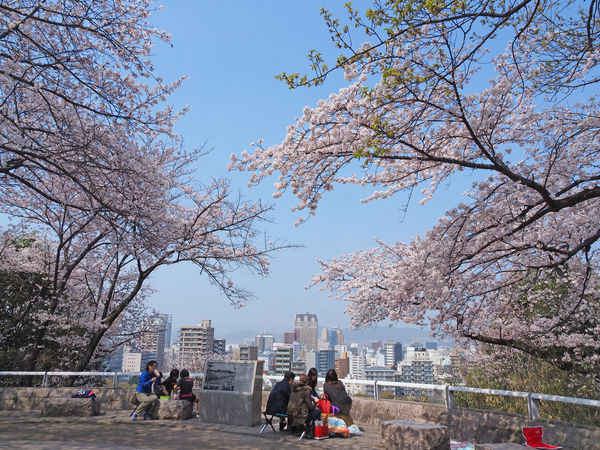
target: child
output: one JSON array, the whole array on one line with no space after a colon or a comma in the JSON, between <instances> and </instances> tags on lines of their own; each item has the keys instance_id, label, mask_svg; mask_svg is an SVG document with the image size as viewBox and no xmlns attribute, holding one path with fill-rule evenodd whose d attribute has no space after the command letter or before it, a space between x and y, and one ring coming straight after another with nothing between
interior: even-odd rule
<instances>
[{"instance_id":1,"label":"child","mask_svg":"<svg viewBox=\"0 0 600 450\"><path fill-rule=\"evenodd\" d=\"M180 373L180 377L177 381L175 388L179 393L179 398L183 400L187 400L191 402L195 408L192 413L196 416L198 415L199 405L199 400L192 391L194 383L190 377L187 369L182 369Z\"/></svg>"}]
</instances>

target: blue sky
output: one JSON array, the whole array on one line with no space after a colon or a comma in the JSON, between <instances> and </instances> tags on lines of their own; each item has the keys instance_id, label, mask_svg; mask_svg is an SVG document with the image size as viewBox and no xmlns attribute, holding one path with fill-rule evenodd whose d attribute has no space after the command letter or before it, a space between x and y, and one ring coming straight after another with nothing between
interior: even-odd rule
<instances>
[{"instance_id":1,"label":"blue sky","mask_svg":"<svg viewBox=\"0 0 600 450\"><path fill-rule=\"evenodd\" d=\"M183 75L190 77L170 100L180 107L190 104L191 110L179 123L177 129L189 147L198 147L205 143L213 151L199 162L198 178L221 176L231 178L234 191L241 190L245 197L274 203L273 223L266 228L271 236L304 247L281 251L273 260L271 277L262 279L240 272L233 277L256 296L245 308L234 310L222 294L196 273L196 267L180 265L160 270L152 281L156 291L149 303L164 313L173 313L173 326L193 325L204 319L212 319L216 336L241 329L278 333L292 329L294 316L299 312L316 312L321 326L349 327L349 317L343 313L346 304L327 297L326 293L314 288L306 290L312 275L319 272L317 258L326 260L362 248L375 246L374 237L388 241L405 241L431 227L450 205L458 203L460 195L472 180L456 180L428 204L420 207L416 194L405 217L402 212L406 197L398 197L365 205L358 203L369 192L355 187L338 187L322 201L315 217L299 227L293 225L297 217L289 211L295 200L290 193L274 202L270 197L274 190L271 183L247 189L247 173L229 173L226 169L230 154L250 149L250 143L262 138L267 146L282 142L287 127L306 105L313 106L320 99L346 84L339 73L317 88L290 90L273 76L281 71L304 72L307 67L305 56L310 49L317 49L332 57L336 55L319 12L320 6L339 8L343 2L237 1L227 3L177 0L166 4L164 9L151 17L152 24L171 33L173 48L163 44L156 44L153 59L158 74L168 81Z\"/></svg>"}]
</instances>

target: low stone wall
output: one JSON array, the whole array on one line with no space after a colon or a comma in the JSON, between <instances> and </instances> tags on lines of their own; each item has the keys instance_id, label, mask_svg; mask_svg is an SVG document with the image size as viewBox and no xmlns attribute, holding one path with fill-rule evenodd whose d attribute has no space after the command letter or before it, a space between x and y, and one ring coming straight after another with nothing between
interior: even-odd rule
<instances>
[{"instance_id":1,"label":"low stone wall","mask_svg":"<svg viewBox=\"0 0 600 450\"><path fill-rule=\"evenodd\" d=\"M377 424L381 421L390 420L404 420L425 423L439 424L448 427L450 436L455 439L483 444L506 442L522 443L521 430L523 426L533 426L540 425L544 427L544 441L562 446L567 449L597 448L600 441L600 428L571 423L548 420L531 420L523 416L492 411L461 408L448 409L442 405L392 400L376 400L365 398L353 397L352 415L357 424ZM30 388L0 387L0 410L18 409L23 410L41 410L45 400L55 398L70 398L79 388ZM136 388L118 389L101 387L92 389L101 402L103 410L134 410L129 401ZM263 392L262 407L266 406L269 392Z\"/></svg>"},{"instance_id":2,"label":"low stone wall","mask_svg":"<svg viewBox=\"0 0 600 450\"><path fill-rule=\"evenodd\" d=\"M77 387L44 388L22 387L0 387L0 410L9 410L13 409L22 410L41 410L45 400L55 398L69 398L78 391ZM100 401L104 410L122 410L133 409L133 406L128 402L135 391L135 387L124 389L117 389L102 387L92 389Z\"/></svg>"},{"instance_id":3,"label":"low stone wall","mask_svg":"<svg viewBox=\"0 0 600 450\"><path fill-rule=\"evenodd\" d=\"M393 400L376 400L367 398L353 397L353 402L351 414L355 422L360 425L360 423L378 425L381 421L394 420L402 420L443 425L448 427L451 438L476 443L523 443L521 432L523 426L544 426L544 441L558 445L562 445L564 449L578 449L597 448L600 441L600 428L578 424L544 419L536 420L531 420L524 416L493 411L464 408L454 408L450 410L441 405ZM263 410L266 405L269 392L264 392L263 397Z\"/></svg>"}]
</instances>

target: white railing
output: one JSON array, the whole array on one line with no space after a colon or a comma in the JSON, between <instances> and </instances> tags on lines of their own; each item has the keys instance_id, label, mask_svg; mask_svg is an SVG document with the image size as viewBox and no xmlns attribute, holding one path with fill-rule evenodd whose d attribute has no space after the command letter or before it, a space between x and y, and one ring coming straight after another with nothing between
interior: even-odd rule
<instances>
[{"instance_id":1,"label":"white railing","mask_svg":"<svg viewBox=\"0 0 600 450\"><path fill-rule=\"evenodd\" d=\"M523 398L527 401L529 419L540 419L539 407L540 401L550 401L595 407L600 407L600 400L587 399L554 395L536 393L490 389L446 385L411 383L377 380L355 379L343 379L344 385L364 385L373 387L373 395L375 400L381 399L381 387L398 387L412 389L419 389L427 391L436 391L443 392L444 402L447 408L455 408L454 392L463 392ZM140 372L64 372L22 371L0 371L0 376L42 376L42 387L48 387L50 377L58 377L83 376L113 378L113 387L117 389L119 378L126 376L138 376ZM283 378L281 376L263 375L263 384L266 382L272 385ZM190 377L203 378L203 373L192 373ZM319 384L323 383L324 379L318 379Z\"/></svg>"},{"instance_id":2,"label":"white railing","mask_svg":"<svg viewBox=\"0 0 600 450\"><path fill-rule=\"evenodd\" d=\"M578 398L535 393L504 390L433 384L408 383L379 380L353 379L342 379L343 383L347 385L365 385L373 387L373 395L375 400L381 399L381 387L397 387L413 389L419 389L427 391L436 391L443 392L444 398L444 402L447 408L455 408L454 392L464 392L524 398L527 402L528 412L529 419L539 419L540 415L539 408L540 400L574 404L583 406L600 407L600 400ZM272 383L281 379L280 377L265 375L262 380ZM319 384L325 380L319 379Z\"/></svg>"},{"instance_id":3,"label":"white railing","mask_svg":"<svg viewBox=\"0 0 600 450\"><path fill-rule=\"evenodd\" d=\"M48 371L44 372L38 371L0 371L0 376L42 376L42 387L48 387L50 377L70 377L74 376L81 377L92 377L113 378L113 388L118 388L119 378L127 376L139 376L141 372L79 372L57 371ZM194 378L203 378L203 373L193 373L189 375Z\"/></svg>"}]
</instances>

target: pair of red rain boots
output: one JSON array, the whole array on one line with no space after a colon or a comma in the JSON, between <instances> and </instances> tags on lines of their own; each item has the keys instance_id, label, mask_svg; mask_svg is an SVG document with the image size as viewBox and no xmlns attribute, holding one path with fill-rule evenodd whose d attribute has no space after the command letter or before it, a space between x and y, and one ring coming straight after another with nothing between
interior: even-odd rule
<instances>
[{"instance_id":1,"label":"pair of red rain boots","mask_svg":"<svg viewBox=\"0 0 600 450\"><path fill-rule=\"evenodd\" d=\"M536 427L523 427L522 433L525 439L524 445L531 448L542 449L561 449L561 446L556 446L548 444L542 441L543 437L543 431L541 426Z\"/></svg>"}]
</instances>

